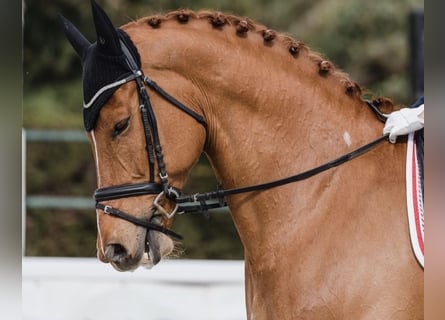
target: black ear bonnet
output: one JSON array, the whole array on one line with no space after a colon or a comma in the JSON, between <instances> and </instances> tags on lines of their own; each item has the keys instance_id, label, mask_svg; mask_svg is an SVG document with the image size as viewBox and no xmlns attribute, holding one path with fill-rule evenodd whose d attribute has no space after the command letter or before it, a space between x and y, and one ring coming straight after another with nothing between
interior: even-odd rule
<instances>
[{"instance_id":1,"label":"black ear bonnet","mask_svg":"<svg viewBox=\"0 0 445 320\"><path fill-rule=\"evenodd\" d=\"M141 63L140 56L134 44L129 37L123 30L114 28L103 10L96 4L92 1L93 14L97 35L97 41L91 44L85 38L76 28L73 24L63 17L59 16L68 39L78 54L81 59L83 72L83 100L84 108L83 112L84 126L87 131L94 129L99 113L101 109L112 95L119 87L116 82L130 76L135 70L131 68L125 55L122 46L126 47L132 56L137 65L138 70L141 68Z\"/></svg>"},{"instance_id":2,"label":"black ear bonnet","mask_svg":"<svg viewBox=\"0 0 445 320\"><path fill-rule=\"evenodd\" d=\"M112 87L104 91L93 100L93 97L103 88L117 81L125 78L132 74L132 70L128 64L127 59L124 53L119 56L114 56L104 55L96 49L96 42L90 47L83 63L83 90L84 108L83 112L85 129L88 131L92 130L95 126L100 110L106 103L119 86ZM140 57L138 51L129 37L122 29L116 29L120 39L124 42L131 53L139 68L141 67ZM86 104L91 103L91 105Z\"/></svg>"}]
</instances>

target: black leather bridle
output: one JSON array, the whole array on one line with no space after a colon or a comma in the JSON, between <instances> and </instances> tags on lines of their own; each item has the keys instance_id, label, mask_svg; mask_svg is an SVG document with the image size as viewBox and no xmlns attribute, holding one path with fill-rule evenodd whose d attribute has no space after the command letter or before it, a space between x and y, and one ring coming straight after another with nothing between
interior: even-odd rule
<instances>
[{"instance_id":1,"label":"black leather bridle","mask_svg":"<svg viewBox=\"0 0 445 320\"><path fill-rule=\"evenodd\" d=\"M149 168L149 181L144 183L128 184L112 186L97 189L94 193L94 198L96 202L96 208L101 210L105 213L128 221L134 224L153 230L159 231L178 239L182 239L182 236L166 228L146 220L142 220L109 205L103 203L103 202L116 199L145 195L156 195L153 205L164 215L170 218L178 211L179 206L177 203L174 209L169 214L160 204L160 199L164 196L174 202L182 192L178 189L170 185L161 147L156 118L148 95L145 86L147 85L172 104L193 118L207 130L207 125L203 117L181 103L167 93L154 82L146 76L138 66L132 54L123 41L121 41L121 46L126 58L128 65L132 71L131 75L123 79L116 82L116 86L120 86L126 83L134 80L137 86L140 110L144 129ZM157 162L159 173L160 182L155 182L155 162ZM113 87L112 83L106 87Z\"/></svg>"},{"instance_id":2,"label":"black leather bridle","mask_svg":"<svg viewBox=\"0 0 445 320\"><path fill-rule=\"evenodd\" d=\"M149 182L111 186L97 189L94 193L94 198L96 202L96 208L101 210L106 214L120 218L147 229L158 231L181 240L182 236L156 223L152 223L151 219L161 215L169 219L178 213L205 211L226 206L225 196L268 189L303 180L353 159L370 150L383 141L387 140L387 135L382 136L367 144L360 147L325 164L295 175L273 181L245 187L224 190L220 189L212 192L190 195L183 195L180 189L170 185L160 142L156 119L145 85L150 87L154 91L171 104L193 118L207 130L207 125L203 117L180 102L166 92L142 72L131 53L122 40L121 45L132 73L127 77L106 87L120 86L134 80L137 86L141 116L144 128L149 168ZM148 220L140 219L104 203L109 200L138 196L142 195L156 195L153 205L158 212ZM163 195L175 204L174 209L168 213L159 203ZM387 116L381 113L371 101L366 101L369 107L376 113L378 118L384 122ZM155 162L157 162L160 182L155 182Z\"/></svg>"}]
</instances>

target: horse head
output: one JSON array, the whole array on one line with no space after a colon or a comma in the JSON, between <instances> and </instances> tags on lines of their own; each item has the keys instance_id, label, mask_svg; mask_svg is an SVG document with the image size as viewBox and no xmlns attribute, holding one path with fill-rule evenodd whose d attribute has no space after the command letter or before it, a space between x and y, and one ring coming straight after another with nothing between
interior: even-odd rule
<instances>
[{"instance_id":1,"label":"horse head","mask_svg":"<svg viewBox=\"0 0 445 320\"><path fill-rule=\"evenodd\" d=\"M205 142L205 122L198 113L176 101L178 108L174 108L162 94L148 96L155 85L142 71L150 66L144 66L134 42L124 30L115 28L102 8L92 1L92 9L97 38L95 43L90 43L71 22L60 16L66 36L81 59L83 70L83 115L84 123L92 148L96 166L98 188L95 193L98 231L97 242L98 257L101 261L110 263L119 271L133 270L141 265L150 267L174 250L174 242L171 237L179 237L169 229L176 209L174 199L178 196L186 178L187 173L197 160ZM181 89L181 84L171 80L168 85ZM191 135L195 139L186 139Z\"/></svg>"}]
</instances>

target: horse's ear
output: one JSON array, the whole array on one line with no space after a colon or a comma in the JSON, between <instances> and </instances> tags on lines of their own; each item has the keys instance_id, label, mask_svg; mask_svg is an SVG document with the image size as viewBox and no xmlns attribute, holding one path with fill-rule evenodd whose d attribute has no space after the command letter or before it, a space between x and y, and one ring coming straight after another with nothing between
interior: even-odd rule
<instances>
[{"instance_id":1,"label":"horse's ear","mask_svg":"<svg viewBox=\"0 0 445 320\"><path fill-rule=\"evenodd\" d=\"M93 0L91 0L92 9L94 22L96 30L97 38L97 49L102 53L109 56L118 56L122 54L121 46L117 32L109 18L102 8Z\"/></svg>"},{"instance_id":2,"label":"horse's ear","mask_svg":"<svg viewBox=\"0 0 445 320\"><path fill-rule=\"evenodd\" d=\"M87 50L91 45L91 44L79 31L72 23L60 14L58 16L68 40L71 44L80 58L81 58L83 62L84 55Z\"/></svg>"}]
</instances>

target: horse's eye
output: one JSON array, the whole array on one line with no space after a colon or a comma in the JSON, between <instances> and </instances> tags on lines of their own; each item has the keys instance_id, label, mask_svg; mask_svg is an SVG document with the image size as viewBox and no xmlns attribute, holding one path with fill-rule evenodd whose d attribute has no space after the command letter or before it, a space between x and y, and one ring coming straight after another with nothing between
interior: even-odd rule
<instances>
[{"instance_id":1,"label":"horse's eye","mask_svg":"<svg viewBox=\"0 0 445 320\"><path fill-rule=\"evenodd\" d=\"M114 138L121 134L129 127L130 121L130 117L127 118L122 120L115 124L113 133L112 134L113 138Z\"/></svg>"}]
</instances>

